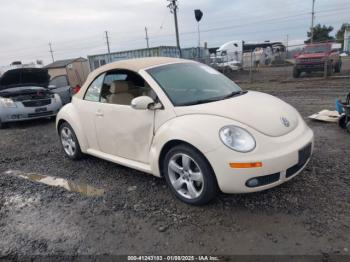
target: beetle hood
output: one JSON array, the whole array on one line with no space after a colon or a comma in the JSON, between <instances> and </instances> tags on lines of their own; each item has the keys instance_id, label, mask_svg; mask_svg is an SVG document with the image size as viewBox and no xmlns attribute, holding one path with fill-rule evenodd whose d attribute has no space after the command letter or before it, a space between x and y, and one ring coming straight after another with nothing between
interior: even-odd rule
<instances>
[{"instance_id":1,"label":"beetle hood","mask_svg":"<svg viewBox=\"0 0 350 262\"><path fill-rule=\"evenodd\" d=\"M177 115L196 114L208 114L226 117L244 124L266 135L275 137L284 135L294 130L298 126L299 113L293 107L281 100L273 96L258 92L250 91L243 95L227 99L209 103L190 106L175 107L175 111Z\"/></svg>"}]
</instances>

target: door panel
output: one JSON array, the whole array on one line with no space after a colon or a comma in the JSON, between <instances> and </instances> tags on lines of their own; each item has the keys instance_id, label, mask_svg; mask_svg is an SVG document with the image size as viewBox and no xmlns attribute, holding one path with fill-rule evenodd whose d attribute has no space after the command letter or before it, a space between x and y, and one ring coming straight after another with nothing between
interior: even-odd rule
<instances>
[{"instance_id":1,"label":"door panel","mask_svg":"<svg viewBox=\"0 0 350 262\"><path fill-rule=\"evenodd\" d=\"M153 135L154 125L154 110L134 110L130 105L133 98L145 95L152 96L152 89L138 73L128 70L116 69L107 72L103 81L100 98L100 102L96 114L95 121L96 131L99 147L102 152L108 154L144 163L148 163L149 151Z\"/></svg>"},{"instance_id":2,"label":"door panel","mask_svg":"<svg viewBox=\"0 0 350 262\"><path fill-rule=\"evenodd\" d=\"M96 134L95 124L96 112L98 105L98 103L96 102L87 101L87 100L76 99L74 102L79 114L79 118L82 124L84 133L88 142L88 147L92 149L98 150L99 148L97 139Z\"/></svg>"},{"instance_id":3,"label":"door panel","mask_svg":"<svg viewBox=\"0 0 350 262\"><path fill-rule=\"evenodd\" d=\"M75 99L74 103L75 103L77 109L79 114L79 119L81 120L85 134L89 144L89 149L99 150L98 142L96 134L95 121L98 113L98 109L100 104L99 100L100 100L101 89L103 84L104 74L99 75L90 85L87 90L84 96L83 100L79 99Z\"/></svg>"},{"instance_id":4,"label":"door panel","mask_svg":"<svg viewBox=\"0 0 350 262\"><path fill-rule=\"evenodd\" d=\"M149 163L149 151L153 136L154 120L154 110L135 110L130 106L104 103L100 103L98 110L99 115L95 117L96 127L96 131L98 139L98 143L101 151L105 153L133 160L145 163Z\"/></svg>"}]
</instances>

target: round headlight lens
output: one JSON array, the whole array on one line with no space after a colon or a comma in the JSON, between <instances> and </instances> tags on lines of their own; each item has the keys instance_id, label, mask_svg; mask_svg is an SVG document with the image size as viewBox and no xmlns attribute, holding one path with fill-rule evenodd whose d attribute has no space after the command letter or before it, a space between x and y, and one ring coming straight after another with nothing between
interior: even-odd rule
<instances>
[{"instance_id":1,"label":"round headlight lens","mask_svg":"<svg viewBox=\"0 0 350 262\"><path fill-rule=\"evenodd\" d=\"M228 147L236 151L243 152L247 152L252 151L255 147L256 145L255 140L251 134L249 132L242 128L235 126L226 126L220 129L219 135L222 142Z\"/></svg>"}]
</instances>

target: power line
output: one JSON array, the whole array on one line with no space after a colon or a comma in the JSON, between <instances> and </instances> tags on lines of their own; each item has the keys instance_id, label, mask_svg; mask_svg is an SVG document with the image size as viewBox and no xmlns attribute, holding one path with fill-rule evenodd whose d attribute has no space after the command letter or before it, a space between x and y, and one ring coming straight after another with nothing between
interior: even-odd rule
<instances>
[{"instance_id":1,"label":"power line","mask_svg":"<svg viewBox=\"0 0 350 262\"><path fill-rule=\"evenodd\" d=\"M277 21L284 22L290 21L294 21L299 20L296 18L311 14L309 13L302 13L289 16L270 18L272 19L265 19L244 24L237 24L229 26L210 28L201 31L204 33L214 31L227 30L239 27L254 25L254 26L258 23L272 23ZM63 48L55 49L55 51L52 50L52 45L50 51L52 60L54 60L53 53L61 52L65 52L66 49L68 54L70 50L77 49L81 49L85 42L86 46L86 49L91 48L100 47L103 43L101 39L101 45L92 47L92 45L95 41L97 45L99 41L94 37L91 36L72 40L68 41L63 41L55 42L55 47L59 43L64 46L75 43L78 43L77 47L67 48ZM317 11L318 14L323 13L323 17L331 15L330 13L335 13L346 12L349 8L348 6L344 6L341 8L336 8L325 10L321 10ZM42 45L35 47L30 47L26 48L16 49L19 53L26 52L29 50L39 49L43 47ZM130 39L126 39L122 41L118 41L118 44L123 43L133 42L137 42L141 43L142 40L139 37L134 40ZM196 34L196 31L187 31L180 34L183 35L189 35ZM163 34L165 35L152 36L152 38L158 38L170 36L173 34ZM2 50L2 52L17 52L13 50ZM276 31L288 29L289 28L280 29L274 30L274 29L268 31ZM94 39L94 41L87 41L89 39ZM110 38L108 35L108 42ZM82 41L86 39L86 42ZM215 35L220 35L219 33ZM118 36L120 35L118 32Z\"/></svg>"}]
</instances>

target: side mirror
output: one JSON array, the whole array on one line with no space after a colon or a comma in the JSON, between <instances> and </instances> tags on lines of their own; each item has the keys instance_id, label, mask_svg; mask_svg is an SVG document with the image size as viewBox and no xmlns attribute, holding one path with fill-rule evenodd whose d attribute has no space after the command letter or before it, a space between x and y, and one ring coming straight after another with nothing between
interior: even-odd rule
<instances>
[{"instance_id":1,"label":"side mirror","mask_svg":"<svg viewBox=\"0 0 350 262\"><path fill-rule=\"evenodd\" d=\"M154 101L151 97L147 96L141 96L134 98L131 102L131 106L133 109L140 110L144 110L149 109L149 108L153 103L154 105Z\"/></svg>"}]
</instances>

